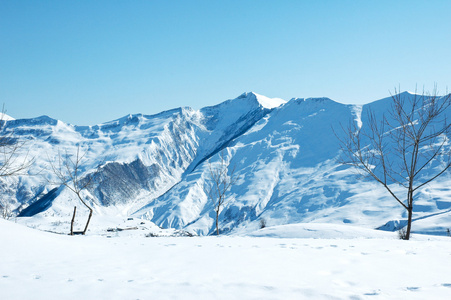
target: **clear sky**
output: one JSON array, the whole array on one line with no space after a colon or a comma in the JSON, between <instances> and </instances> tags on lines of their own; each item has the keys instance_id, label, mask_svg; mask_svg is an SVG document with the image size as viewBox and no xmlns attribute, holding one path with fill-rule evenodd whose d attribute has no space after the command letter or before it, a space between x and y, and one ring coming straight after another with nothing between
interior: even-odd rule
<instances>
[{"instance_id":1,"label":"clear sky","mask_svg":"<svg viewBox=\"0 0 451 300\"><path fill-rule=\"evenodd\" d=\"M181 106L190 106L196 109L234 98L247 91L288 100L294 97L328 97L341 103L365 103L385 97L398 85L403 90L414 90L416 85L430 89L436 84L441 92L451 87L451 1L248 1L244 0L234 1L36 1L0 0L0 103L4 103L8 114L16 118L26 118L45 115L78 125L91 125L112 120L130 113L151 114Z\"/></svg>"}]
</instances>

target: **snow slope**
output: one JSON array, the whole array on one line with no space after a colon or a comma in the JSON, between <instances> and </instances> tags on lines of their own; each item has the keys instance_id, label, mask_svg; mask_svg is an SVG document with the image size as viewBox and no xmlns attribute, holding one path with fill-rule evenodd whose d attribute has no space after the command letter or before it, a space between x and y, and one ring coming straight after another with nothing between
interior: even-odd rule
<instances>
[{"instance_id":1,"label":"snow slope","mask_svg":"<svg viewBox=\"0 0 451 300\"><path fill-rule=\"evenodd\" d=\"M85 155L81 171L88 176L100 163L102 182L84 194L98 213L103 213L106 207L116 207L118 213L126 216L169 189L180 180L183 174L191 169L224 146L227 142L244 132L270 110L261 105L258 95L251 93L246 93L237 98L197 111L187 108L181 108L168 111L155 115L129 115L117 120L94 126L75 126L44 116L38 118L8 121L3 129L7 132L12 132L26 142L26 147L21 148L22 156L34 157L35 163L27 176L1 179L0 185L6 196L5 200L13 206L17 206L22 216L30 216L42 212L47 215L65 215L70 213L77 201L68 191L61 187L55 192L51 192L54 187L48 183L56 180L48 161L56 163L60 154L75 154L78 146ZM271 104L271 99L263 97L264 104L274 106L280 104L279 100Z\"/></svg>"},{"instance_id":2,"label":"snow slope","mask_svg":"<svg viewBox=\"0 0 451 300\"><path fill-rule=\"evenodd\" d=\"M265 220L269 225L278 225L308 222L352 224L369 228L380 228L388 230L394 230L405 225L405 212L380 185L374 182L362 179L352 170L339 165L336 160L339 154L339 147L336 135L341 133L341 125L352 120L358 124L366 124L367 120L361 113L367 111L369 105L378 113L382 113L390 104L389 98L364 106L344 105L325 98L293 99L286 104L273 110L246 132L229 143L224 151L240 180L232 187L220 216L221 229L223 233L241 231L243 227L252 230L257 229L261 220ZM144 216L164 227L184 228L202 235L213 233L215 216L212 202L208 199L203 190L204 182L209 179L209 167L204 163L188 175L179 183L166 193L136 213L137 216ZM449 174L444 176L420 191L416 207L414 231L445 235L451 226L451 192ZM217 154L210 159L212 164L221 160Z\"/></svg>"},{"instance_id":3,"label":"snow slope","mask_svg":"<svg viewBox=\"0 0 451 300\"><path fill-rule=\"evenodd\" d=\"M189 108L180 108L154 115L130 115L111 122L94 126L75 126L43 116L35 119L7 121L5 130L13 132L27 142L23 151L37 160L29 176L0 179L0 186L6 199L24 216L61 223L61 232L66 232L74 205L79 207L81 223L86 212L81 209L77 199L65 188L49 185L46 179L54 179L47 160L55 161L61 151L74 153L79 145L86 156L82 171L88 175L100 164L102 181L84 194L95 209L95 217L112 216L144 218L164 228L184 229L196 234L205 235L213 233L215 217L212 204L203 191L204 183L209 180L209 163L216 164L222 151L240 178L227 195L227 202L220 214L220 226L223 233L248 233L259 228L262 219L270 226L301 223L321 223L348 224L366 228L394 230L405 225L406 213L378 184L361 178L352 170L338 164L339 148L336 134L341 134L341 124L353 122L362 127L368 126L366 112L371 107L378 116L385 112L390 104L390 98L384 99L362 106L341 104L327 98L293 99L287 102L280 99L272 99L253 93L245 93L238 97L197 111ZM419 191L415 209L413 231L444 235L451 226L451 194L450 175L446 174ZM408 98L412 94L402 93Z\"/></svg>"},{"instance_id":4,"label":"snow slope","mask_svg":"<svg viewBox=\"0 0 451 300\"><path fill-rule=\"evenodd\" d=\"M274 238L279 235L287 235L292 229L280 227L273 231L273 238L262 237L257 238L245 237L143 238L58 235L35 230L0 219L1 258L0 285L3 299L17 300L24 299L248 299L448 299L451 292L451 270L449 260L451 238L437 237L428 238L417 235L412 241L401 241L388 236L394 233L386 233L384 238L319 239L299 238ZM341 236L351 236L354 229L349 230L344 226L324 225L321 230L339 232ZM259 236L268 235L269 228Z\"/></svg>"},{"instance_id":5,"label":"snow slope","mask_svg":"<svg viewBox=\"0 0 451 300\"><path fill-rule=\"evenodd\" d=\"M14 118L4 113L0 113L0 120L7 121L11 120L15 120Z\"/></svg>"}]
</instances>

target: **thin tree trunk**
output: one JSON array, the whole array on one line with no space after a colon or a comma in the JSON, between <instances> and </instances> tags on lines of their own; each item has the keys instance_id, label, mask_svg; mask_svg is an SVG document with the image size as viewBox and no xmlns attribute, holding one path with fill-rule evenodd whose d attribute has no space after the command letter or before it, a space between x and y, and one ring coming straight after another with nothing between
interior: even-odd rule
<instances>
[{"instance_id":1,"label":"thin tree trunk","mask_svg":"<svg viewBox=\"0 0 451 300\"><path fill-rule=\"evenodd\" d=\"M74 206L74 210L72 220L71 219L71 224L70 235L73 235L73 228L76 212L76 206Z\"/></svg>"},{"instance_id":2,"label":"thin tree trunk","mask_svg":"<svg viewBox=\"0 0 451 300\"><path fill-rule=\"evenodd\" d=\"M92 210L90 207L90 211L87 222L85 226L85 228L83 232L83 234L84 236L86 232L89 224L90 222L90 220L92 216Z\"/></svg>"},{"instance_id":3,"label":"thin tree trunk","mask_svg":"<svg viewBox=\"0 0 451 300\"><path fill-rule=\"evenodd\" d=\"M216 212L216 230L218 237L219 235L219 225L218 221L219 217L219 208Z\"/></svg>"},{"instance_id":4,"label":"thin tree trunk","mask_svg":"<svg viewBox=\"0 0 451 300\"><path fill-rule=\"evenodd\" d=\"M411 228L412 220L412 216L413 208L410 206L409 205L408 212L408 220L407 229L406 233L405 240L409 240L410 238Z\"/></svg>"},{"instance_id":5,"label":"thin tree trunk","mask_svg":"<svg viewBox=\"0 0 451 300\"><path fill-rule=\"evenodd\" d=\"M410 239L411 227L412 223L413 205L413 195L412 184L410 184L408 193L408 197L407 201L408 205L407 209L408 213L408 220L406 233L405 238L405 240L409 240Z\"/></svg>"}]
</instances>

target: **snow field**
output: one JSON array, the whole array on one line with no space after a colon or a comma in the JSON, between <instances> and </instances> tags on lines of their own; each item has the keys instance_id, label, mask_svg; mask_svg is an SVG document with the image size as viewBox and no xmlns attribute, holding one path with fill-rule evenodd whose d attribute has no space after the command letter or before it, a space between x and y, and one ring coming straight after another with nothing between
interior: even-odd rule
<instances>
[{"instance_id":1,"label":"snow field","mask_svg":"<svg viewBox=\"0 0 451 300\"><path fill-rule=\"evenodd\" d=\"M451 238L415 236L413 241L398 241L393 235L382 238L318 239L305 238L205 237L183 238L166 237L154 238L87 236L71 236L53 234L30 229L14 223L0 220L1 257L0 272L0 287L3 299L408 299L449 299L451 295ZM273 234L293 231L293 227L287 228L281 226L275 229L265 228ZM328 230L348 231L348 237L353 227L334 228L332 224Z\"/></svg>"}]
</instances>

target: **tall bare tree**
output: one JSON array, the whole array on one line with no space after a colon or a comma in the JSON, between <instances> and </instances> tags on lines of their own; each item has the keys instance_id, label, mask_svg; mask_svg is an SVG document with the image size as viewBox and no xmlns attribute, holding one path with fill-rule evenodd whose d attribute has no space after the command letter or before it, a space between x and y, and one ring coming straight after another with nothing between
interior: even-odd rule
<instances>
[{"instance_id":1,"label":"tall bare tree","mask_svg":"<svg viewBox=\"0 0 451 300\"><path fill-rule=\"evenodd\" d=\"M343 128L344 138L338 135L342 152L341 163L355 167L364 174L381 184L392 197L406 210L408 215L406 232L403 238L407 240L410 238L415 199L419 189L436 179L450 168L451 164L449 141L451 130L451 123L448 123L447 114L451 113L451 94L439 96L436 88L432 93L412 94L400 93L395 89L390 109L381 116L377 117L374 111L368 110L366 116L367 120L361 128L354 122L347 128ZM401 195L395 188L399 186L405 190Z\"/></svg>"},{"instance_id":2,"label":"tall bare tree","mask_svg":"<svg viewBox=\"0 0 451 300\"><path fill-rule=\"evenodd\" d=\"M205 182L204 186L204 190L209 199L214 203L214 209L216 216L216 232L219 236L219 216L221 209L225 203L227 199L226 194L239 178L239 176L235 175L235 166L230 169L230 161L226 159L225 154L223 149L220 153L220 158L219 163L213 164L208 160L209 175L209 180Z\"/></svg>"},{"instance_id":3,"label":"tall bare tree","mask_svg":"<svg viewBox=\"0 0 451 300\"><path fill-rule=\"evenodd\" d=\"M98 177L99 172L99 168L91 174L83 174L81 169L87 152L82 153L79 145L75 154L71 154L66 150L63 154L59 152L56 162L48 159L49 164L53 172L57 178L57 180L50 183L57 185L63 185L75 194L80 201L89 211L89 215L84 229L81 233L85 235L92 217L93 209L83 197L82 192L90 187ZM74 207L74 211L71 223L71 230L70 234L74 235L73 227L76 211L76 207Z\"/></svg>"},{"instance_id":4,"label":"tall bare tree","mask_svg":"<svg viewBox=\"0 0 451 300\"><path fill-rule=\"evenodd\" d=\"M0 178L22 175L26 175L29 168L33 163L34 159L29 157L28 152L24 153L26 154L21 153L25 145L25 141L20 141L15 135L13 130L8 130L7 125L6 112L3 106L0 116ZM2 199L1 198L0 205L0 216L6 219L10 218L13 214L11 209L11 205Z\"/></svg>"}]
</instances>

